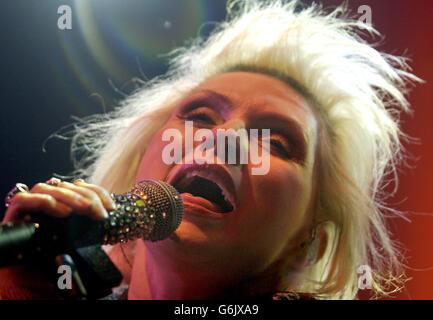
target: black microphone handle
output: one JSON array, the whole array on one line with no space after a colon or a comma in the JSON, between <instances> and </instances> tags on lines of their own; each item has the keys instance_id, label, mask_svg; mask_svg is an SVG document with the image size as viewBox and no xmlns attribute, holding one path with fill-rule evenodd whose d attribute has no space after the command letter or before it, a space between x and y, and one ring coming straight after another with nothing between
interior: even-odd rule
<instances>
[{"instance_id":1,"label":"black microphone handle","mask_svg":"<svg viewBox=\"0 0 433 320\"><path fill-rule=\"evenodd\" d=\"M16 223L8 222L10 223L2 224L0 226L0 268L8 265L15 264L23 260L24 252L26 252L29 243L34 236L36 229L34 224L20 222Z\"/></svg>"},{"instance_id":2,"label":"black microphone handle","mask_svg":"<svg viewBox=\"0 0 433 320\"><path fill-rule=\"evenodd\" d=\"M175 188L162 181L146 180L139 183L126 194L112 196L116 204L116 209L108 213L110 217L100 222L78 214L72 214L66 218L54 218L41 214L32 214L32 222L9 222L5 224L0 224L0 267L31 261L39 258L52 257L62 253L67 253L75 249L98 244L113 244L141 238L145 240L155 241L164 239L171 235L177 228L181 221L183 213L183 205L179 194Z\"/></svg>"},{"instance_id":3,"label":"black microphone handle","mask_svg":"<svg viewBox=\"0 0 433 320\"><path fill-rule=\"evenodd\" d=\"M42 214L35 213L31 216L39 222L10 222L0 225L0 267L18 264L56 256L57 254L70 252L74 249L100 243L103 236L100 222L72 213L70 217L66 218L53 218L47 217Z\"/></svg>"}]
</instances>

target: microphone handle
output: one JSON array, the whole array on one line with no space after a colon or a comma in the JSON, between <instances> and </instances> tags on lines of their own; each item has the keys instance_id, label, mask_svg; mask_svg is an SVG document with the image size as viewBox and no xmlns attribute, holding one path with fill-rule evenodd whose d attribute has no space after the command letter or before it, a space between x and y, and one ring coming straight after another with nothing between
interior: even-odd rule
<instances>
[{"instance_id":1,"label":"microphone handle","mask_svg":"<svg viewBox=\"0 0 433 320\"><path fill-rule=\"evenodd\" d=\"M73 213L65 218L54 218L41 213L32 213L32 222L9 222L5 224L0 224L0 267L31 261L36 261L42 258L54 257L59 254L66 254L78 248L104 244L113 244L139 238L146 240L157 240L152 232L158 232L160 228L154 229L156 219L162 214L157 206L160 201L155 201L151 204L144 203L143 197L147 199L147 195L140 196L128 193L121 195L112 195L116 205L116 209L109 212L109 218L99 221L94 220L86 216Z\"/></svg>"},{"instance_id":2,"label":"microphone handle","mask_svg":"<svg viewBox=\"0 0 433 320\"><path fill-rule=\"evenodd\" d=\"M140 182L127 193L118 195L112 194L112 197L116 204L115 210L109 212L109 217L101 221L92 220L86 216L73 213L66 218L55 218L39 213L32 214L32 222L9 222L5 224L0 224L0 267L36 259L42 257L53 257L61 253L67 253L76 249L94 245L122 243L139 238L145 240L156 241L164 239L171 235L180 224L183 213L183 206L181 197L174 187L162 181L150 180L145 180Z\"/></svg>"},{"instance_id":3,"label":"microphone handle","mask_svg":"<svg viewBox=\"0 0 433 320\"><path fill-rule=\"evenodd\" d=\"M18 222L17 223L9 222L6 224L0 224L0 268L12 264L17 264L23 260L23 254L26 250L28 244L35 235L36 229L34 224Z\"/></svg>"},{"instance_id":4,"label":"microphone handle","mask_svg":"<svg viewBox=\"0 0 433 320\"><path fill-rule=\"evenodd\" d=\"M55 256L61 253L68 253L75 249L103 243L104 236L107 234L104 225L110 222L108 218L103 221L96 221L84 216L73 214L66 218L53 218L39 214L34 215L36 222L9 222L5 224L0 224L0 268L11 265L20 264L26 262Z\"/></svg>"}]
</instances>

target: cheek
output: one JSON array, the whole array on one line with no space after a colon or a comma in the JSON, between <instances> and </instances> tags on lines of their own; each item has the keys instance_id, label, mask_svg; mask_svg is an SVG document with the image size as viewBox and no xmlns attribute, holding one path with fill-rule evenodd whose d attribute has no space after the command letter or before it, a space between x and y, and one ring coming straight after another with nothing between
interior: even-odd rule
<instances>
[{"instance_id":1,"label":"cheek","mask_svg":"<svg viewBox=\"0 0 433 320\"><path fill-rule=\"evenodd\" d=\"M303 171L300 166L277 159L273 159L268 174L261 176L251 176L252 184L254 191L254 198L260 203L262 201L271 212L285 212L292 217L295 213L304 211L310 199L311 185L311 175Z\"/></svg>"},{"instance_id":2,"label":"cheek","mask_svg":"<svg viewBox=\"0 0 433 320\"><path fill-rule=\"evenodd\" d=\"M303 225L306 221L308 209L311 202L311 175L300 167L296 165L278 160L271 162L271 168L268 174L263 176L251 176L251 182L252 192L246 200L249 204L249 211L254 213L250 218L255 220L258 232L262 234L263 241L272 242L268 245L284 245L288 239L294 237L296 233Z\"/></svg>"},{"instance_id":3,"label":"cheek","mask_svg":"<svg viewBox=\"0 0 433 320\"><path fill-rule=\"evenodd\" d=\"M311 195L311 176L300 167L280 160L280 163L271 164L271 169L266 176L249 176L249 190L244 195L237 222L230 231L228 247L236 242L236 248L242 247L245 259L258 270L262 270L278 259L290 243L296 239L298 233L309 220L308 211Z\"/></svg>"},{"instance_id":4,"label":"cheek","mask_svg":"<svg viewBox=\"0 0 433 320\"><path fill-rule=\"evenodd\" d=\"M167 142L162 141L162 135L164 128L156 133L152 139L143 156L140 163L138 171L136 177L136 182L140 181L144 179L151 179L164 180L169 171L170 166L166 164L162 161L162 152Z\"/></svg>"}]
</instances>

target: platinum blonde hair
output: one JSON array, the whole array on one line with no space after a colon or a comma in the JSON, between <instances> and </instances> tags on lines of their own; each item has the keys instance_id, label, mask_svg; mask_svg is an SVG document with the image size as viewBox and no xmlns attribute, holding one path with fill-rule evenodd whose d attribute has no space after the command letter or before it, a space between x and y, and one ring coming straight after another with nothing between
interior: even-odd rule
<instances>
[{"instance_id":1,"label":"platinum blonde hair","mask_svg":"<svg viewBox=\"0 0 433 320\"><path fill-rule=\"evenodd\" d=\"M333 222L328 227L330 243L324 257L304 274L304 286L296 289L317 293L318 297L351 299L356 297L358 289L357 267L368 264L373 270L373 287L376 293L385 294L398 288L402 270L397 247L386 227L387 217L399 214L385 207L384 185L392 179L396 180L396 166L401 158L401 132L398 125L400 111L409 111L409 104L405 97L407 84L420 80L412 75L404 59L379 52L361 38L361 34L378 35L377 31L371 26L347 17L345 6L341 6L330 13L325 13L321 6L315 5L305 8L297 1L288 2L274 1L229 1L227 19L218 25L207 40L199 39L188 46L173 51L169 71L164 75L146 83L111 113L93 116L76 125L76 134L73 138L72 149L78 174L113 192L124 192L133 185L140 160L155 132L163 126L177 102L204 80L240 66L270 70L276 74L292 79L312 97L312 104L319 114L323 123L320 160L320 192L316 220Z\"/></svg>"}]
</instances>

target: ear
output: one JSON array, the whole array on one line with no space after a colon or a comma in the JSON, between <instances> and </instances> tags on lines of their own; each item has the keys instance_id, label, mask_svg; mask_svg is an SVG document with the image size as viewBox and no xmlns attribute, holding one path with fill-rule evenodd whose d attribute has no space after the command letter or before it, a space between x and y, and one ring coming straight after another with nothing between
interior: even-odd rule
<instances>
[{"instance_id":1,"label":"ear","mask_svg":"<svg viewBox=\"0 0 433 320\"><path fill-rule=\"evenodd\" d=\"M322 222L315 226L315 235L313 239L307 244L299 249L296 253L294 259L291 261L290 266L291 268L296 270L301 271L317 263L323 256L326 250L328 243L328 239L329 239L326 227L326 222Z\"/></svg>"},{"instance_id":2,"label":"ear","mask_svg":"<svg viewBox=\"0 0 433 320\"><path fill-rule=\"evenodd\" d=\"M316 236L310 245L308 249L307 256L308 258L305 267L309 267L317 263L323 256L326 250L328 243L328 239L329 239L327 231L325 226L326 222L322 222L316 226Z\"/></svg>"}]
</instances>

